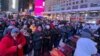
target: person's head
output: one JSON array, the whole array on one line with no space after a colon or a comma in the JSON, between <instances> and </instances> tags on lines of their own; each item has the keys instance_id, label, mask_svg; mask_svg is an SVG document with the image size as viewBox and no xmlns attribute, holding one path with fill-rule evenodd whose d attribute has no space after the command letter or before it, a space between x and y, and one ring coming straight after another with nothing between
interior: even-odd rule
<instances>
[{"instance_id":1,"label":"person's head","mask_svg":"<svg viewBox=\"0 0 100 56\"><path fill-rule=\"evenodd\" d=\"M88 29L83 29L80 34L81 34L81 37L90 38L92 38L92 32Z\"/></svg>"},{"instance_id":2,"label":"person's head","mask_svg":"<svg viewBox=\"0 0 100 56\"><path fill-rule=\"evenodd\" d=\"M44 26L47 28L45 29L50 29L50 26L48 25Z\"/></svg>"},{"instance_id":3,"label":"person's head","mask_svg":"<svg viewBox=\"0 0 100 56\"><path fill-rule=\"evenodd\" d=\"M15 28L11 30L11 36L13 37L17 37L17 36L20 32L21 31L17 28Z\"/></svg>"},{"instance_id":4,"label":"person's head","mask_svg":"<svg viewBox=\"0 0 100 56\"><path fill-rule=\"evenodd\" d=\"M38 31L42 31L42 27L40 26L38 26L37 29Z\"/></svg>"}]
</instances>

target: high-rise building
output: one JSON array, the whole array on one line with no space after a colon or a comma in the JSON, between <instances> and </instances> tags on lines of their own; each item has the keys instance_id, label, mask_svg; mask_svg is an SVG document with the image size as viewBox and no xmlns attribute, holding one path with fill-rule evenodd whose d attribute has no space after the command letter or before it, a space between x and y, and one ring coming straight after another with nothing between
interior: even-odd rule
<instances>
[{"instance_id":1,"label":"high-rise building","mask_svg":"<svg viewBox=\"0 0 100 56\"><path fill-rule=\"evenodd\" d=\"M9 0L9 11L12 12L16 12L14 13L18 12L18 8L19 0Z\"/></svg>"},{"instance_id":2,"label":"high-rise building","mask_svg":"<svg viewBox=\"0 0 100 56\"><path fill-rule=\"evenodd\" d=\"M19 0L19 11L25 11L27 9L28 11L30 3L33 3L33 0Z\"/></svg>"},{"instance_id":3,"label":"high-rise building","mask_svg":"<svg viewBox=\"0 0 100 56\"><path fill-rule=\"evenodd\" d=\"M20 11L18 12L23 11L25 11L27 9L28 10L31 4L33 9L34 3L33 5L34 1L33 3L34 0L0 0L0 10L3 11L7 11L16 12Z\"/></svg>"},{"instance_id":4,"label":"high-rise building","mask_svg":"<svg viewBox=\"0 0 100 56\"><path fill-rule=\"evenodd\" d=\"M28 0L20 0L19 3L19 11L25 11L23 10L27 9L27 8L28 4L27 6L28 2L27 4Z\"/></svg>"},{"instance_id":5,"label":"high-rise building","mask_svg":"<svg viewBox=\"0 0 100 56\"><path fill-rule=\"evenodd\" d=\"M0 1L0 12L1 10L1 0Z\"/></svg>"},{"instance_id":6,"label":"high-rise building","mask_svg":"<svg viewBox=\"0 0 100 56\"><path fill-rule=\"evenodd\" d=\"M1 11L8 11L15 12L16 11L17 13L18 9L18 1L20 0L0 0L0 5Z\"/></svg>"},{"instance_id":7,"label":"high-rise building","mask_svg":"<svg viewBox=\"0 0 100 56\"><path fill-rule=\"evenodd\" d=\"M44 15L47 15L47 13L50 17L50 15L57 18L57 16L64 16L65 17L70 14L73 15L75 14L77 16L85 16L89 15L93 17L100 18L98 15L100 15L99 11L100 13L100 0L45 0L45 10ZM90 18L92 17L87 16Z\"/></svg>"},{"instance_id":8,"label":"high-rise building","mask_svg":"<svg viewBox=\"0 0 100 56\"><path fill-rule=\"evenodd\" d=\"M2 11L8 11L9 9L9 0L0 0L1 4L0 2L1 6L0 4L1 10Z\"/></svg>"}]
</instances>

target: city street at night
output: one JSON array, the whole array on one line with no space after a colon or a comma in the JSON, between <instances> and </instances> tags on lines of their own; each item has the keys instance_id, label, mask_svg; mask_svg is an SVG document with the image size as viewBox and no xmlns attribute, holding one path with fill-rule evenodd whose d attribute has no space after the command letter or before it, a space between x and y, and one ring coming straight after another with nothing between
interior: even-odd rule
<instances>
[{"instance_id":1,"label":"city street at night","mask_svg":"<svg viewBox=\"0 0 100 56\"><path fill-rule=\"evenodd\" d=\"M0 56L100 56L100 0L0 0Z\"/></svg>"}]
</instances>

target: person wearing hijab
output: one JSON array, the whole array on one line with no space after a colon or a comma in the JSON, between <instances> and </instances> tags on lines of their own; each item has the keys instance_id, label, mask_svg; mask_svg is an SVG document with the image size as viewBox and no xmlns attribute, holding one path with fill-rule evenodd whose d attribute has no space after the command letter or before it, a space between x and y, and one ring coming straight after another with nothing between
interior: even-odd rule
<instances>
[{"instance_id":1,"label":"person wearing hijab","mask_svg":"<svg viewBox=\"0 0 100 56\"><path fill-rule=\"evenodd\" d=\"M74 56L91 56L97 53L97 48L96 47L97 43L92 40L92 35L90 30L88 29L83 29L80 34L81 34L81 36L79 40L78 39L75 51Z\"/></svg>"}]
</instances>

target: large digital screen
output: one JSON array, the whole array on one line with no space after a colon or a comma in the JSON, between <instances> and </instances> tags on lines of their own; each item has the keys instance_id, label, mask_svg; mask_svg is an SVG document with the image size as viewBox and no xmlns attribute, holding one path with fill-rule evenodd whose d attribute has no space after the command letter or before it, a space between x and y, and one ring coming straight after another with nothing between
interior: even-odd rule
<instances>
[{"instance_id":1,"label":"large digital screen","mask_svg":"<svg viewBox=\"0 0 100 56\"><path fill-rule=\"evenodd\" d=\"M41 16L43 11L44 11L44 0L35 0L35 4L34 13L36 16Z\"/></svg>"}]
</instances>

